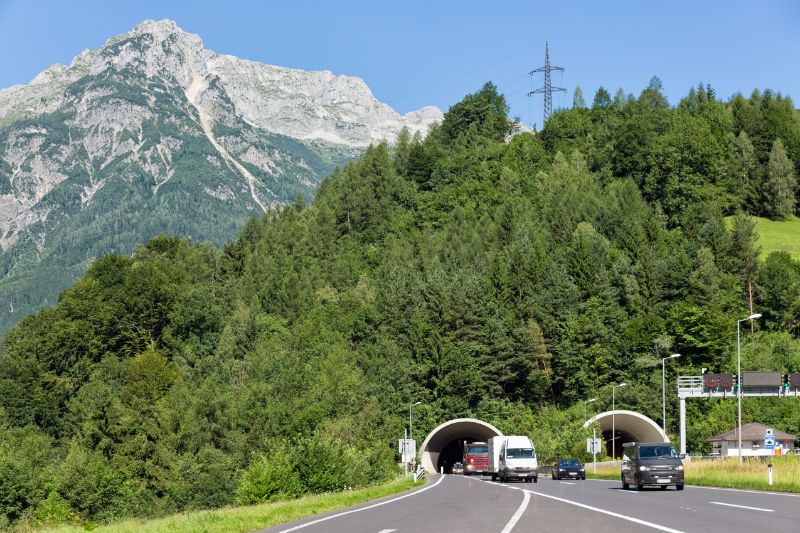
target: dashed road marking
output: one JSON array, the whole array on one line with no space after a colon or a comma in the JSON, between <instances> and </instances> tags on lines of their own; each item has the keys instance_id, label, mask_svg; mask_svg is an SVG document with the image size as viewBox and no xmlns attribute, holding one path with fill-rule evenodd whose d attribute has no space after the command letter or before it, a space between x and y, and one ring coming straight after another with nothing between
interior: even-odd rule
<instances>
[{"instance_id":1,"label":"dashed road marking","mask_svg":"<svg viewBox=\"0 0 800 533\"><path fill-rule=\"evenodd\" d=\"M767 512L774 512L774 510L770 509L761 508L741 505L719 502L712 501L708 503L719 505L744 509L760 511Z\"/></svg>"}]
</instances>

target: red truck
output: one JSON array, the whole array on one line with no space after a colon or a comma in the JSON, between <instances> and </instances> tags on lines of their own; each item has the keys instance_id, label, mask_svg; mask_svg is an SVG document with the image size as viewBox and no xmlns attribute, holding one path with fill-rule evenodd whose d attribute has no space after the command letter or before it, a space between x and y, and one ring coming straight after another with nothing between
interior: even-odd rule
<instances>
[{"instance_id":1,"label":"red truck","mask_svg":"<svg viewBox=\"0 0 800 533\"><path fill-rule=\"evenodd\" d=\"M464 475L477 474L484 474L488 473L488 446L486 442L470 442L464 444L463 459Z\"/></svg>"}]
</instances>

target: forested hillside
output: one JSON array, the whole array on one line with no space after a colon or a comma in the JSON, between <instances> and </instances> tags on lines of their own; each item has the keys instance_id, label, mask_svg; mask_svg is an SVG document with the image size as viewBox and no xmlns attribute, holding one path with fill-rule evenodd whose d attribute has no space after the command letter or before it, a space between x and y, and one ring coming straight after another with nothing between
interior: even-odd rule
<instances>
[{"instance_id":1,"label":"forested hillside","mask_svg":"<svg viewBox=\"0 0 800 533\"><path fill-rule=\"evenodd\" d=\"M559 453L582 454L583 399L598 397L597 409L610 408L610 383L626 381L631 385L617 393L617 404L660 419L660 356L681 352L668 374L735 369L737 320L754 310L764 314L743 342L745 368L800 371L800 265L784 252L760 260L752 214L787 217L795 212L800 161L800 118L790 99L768 91L721 102L709 87L700 86L670 108L656 79L636 98L599 90L591 107L557 111L541 133L510 136L505 100L490 83L452 107L425 139L402 135L395 149L380 144L324 181L310 206L300 201L250 221L238 239L222 249L163 236L139 247L132 257L112 255L99 259L55 306L23 320L7 334L0 358L0 522L74 517L93 520L249 502L360 485L393 475L394 444L407 420L409 402L423 401L414 411L416 438L447 418L475 415L505 430L532 434L543 461ZM706 437L734 426L736 402L700 401L689 404L689 451L703 451ZM747 399L744 418L796 433L800 430L800 412L795 401ZM669 429L675 430L675 405L669 405Z\"/></svg>"}]
</instances>

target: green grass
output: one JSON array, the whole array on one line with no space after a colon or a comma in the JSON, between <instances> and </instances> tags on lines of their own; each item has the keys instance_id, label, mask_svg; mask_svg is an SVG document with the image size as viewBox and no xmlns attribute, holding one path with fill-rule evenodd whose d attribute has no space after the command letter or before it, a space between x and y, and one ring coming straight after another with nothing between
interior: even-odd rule
<instances>
[{"instance_id":1,"label":"green grass","mask_svg":"<svg viewBox=\"0 0 800 533\"><path fill-rule=\"evenodd\" d=\"M739 466L737 459L724 459L694 460L685 464L686 484L744 489L765 490L800 493L800 457L796 456L770 457L769 462L773 463L773 486L768 486L767 459L756 458L746 459L743 465Z\"/></svg>"},{"instance_id":2,"label":"green grass","mask_svg":"<svg viewBox=\"0 0 800 533\"><path fill-rule=\"evenodd\" d=\"M754 217L759 237L758 243L761 248L761 258L763 259L773 251L784 251L789 253L793 259L800 261L800 218L796 217L783 221L775 221L759 217Z\"/></svg>"},{"instance_id":3,"label":"green grass","mask_svg":"<svg viewBox=\"0 0 800 533\"><path fill-rule=\"evenodd\" d=\"M297 499L244 507L235 507L212 510L187 512L151 520L129 520L95 527L93 531L100 533L227 533L248 532L343 508L424 485L425 481L420 481L415 485L411 478L399 478L385 484L349 491L309 496ZM38 529L36 533L77 533L87 531L83 526L64 526L48 529Z\"/></svg>"},{"instance_id":4,"label":"green grass","mask_svg":"<svg viewBox=\"0 0 800 533\"><path fill-rule=\"evenodd\" d=\"M686 484L717 487L774 491L800 493L800 457L796 456L770 457L773 467L773 486L768 485L767 464L767 458L758 458L746 459L744 465L740 467L737 459L696 459L684 462ZM587 464L587 477L595 479L620 480L619 468L607 468L599 464L597 474L592 473L591 466Z\"/></svg>"}]
</instances>

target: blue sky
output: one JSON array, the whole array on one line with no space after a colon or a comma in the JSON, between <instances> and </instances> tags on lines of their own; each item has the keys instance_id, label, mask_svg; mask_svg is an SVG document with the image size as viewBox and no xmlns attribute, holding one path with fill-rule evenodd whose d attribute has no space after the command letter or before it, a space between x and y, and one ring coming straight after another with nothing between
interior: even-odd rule
<instances>
[{"instance_id":1,"label":"blue sky","mask_svg":"<svg viewBox=\"0 0 800 533\"><path fill-rule=\"evenodd\" d=\"M553 82L569 90L554 99L556 105L571 105L574 86L579 85L589 103L599 85L638 94L654 73L661 77L666 95L674 104L697 82L710 83L725 99L739 90L747 95L755 88L773 88L791 96L800 105L800 2L796 0L735 1L611 2L415 1L221 1L66 1L0 0L0 88L27 82L52 63L67 63L84 48L96 48L111 36L127 31L145 18L173 18L184 30L199 34L208 49L253 60L310 70L326 69L363 78L377 97L403 113L432 103L444 110L491 79L507 95L513 117L541 123L542 99L529 100L524 93L542 83L541 76L531 81L525 73L543 64L544 41L550 41L551 63L567 68L563 75L555 73Z\"/></svg>"}]
</instances>

